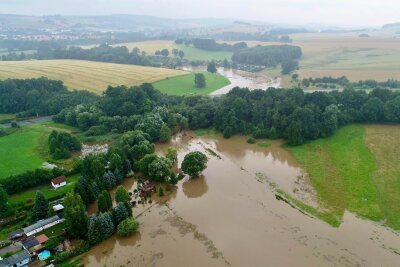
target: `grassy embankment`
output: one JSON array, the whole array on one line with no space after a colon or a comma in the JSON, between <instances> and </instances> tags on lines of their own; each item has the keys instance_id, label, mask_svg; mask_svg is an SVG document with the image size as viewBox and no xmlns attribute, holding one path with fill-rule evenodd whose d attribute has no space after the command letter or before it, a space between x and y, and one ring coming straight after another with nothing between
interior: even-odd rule
<instances>
[{"instance_id":1,"label":"grassy embankment","mask_svg":"<svg viewBox=\"0 0 400 267\"><path fill-rule=\"evenodd\" d=\"M15 119L15 115L11 114L0 114L0 124L5 123L7 123Z\"/></svg>"},{"instance_id":2,"label":"grassy embankment","mask_svg":"<svg viewBox=\"0 0 400 267\"><path fill-rule=\"evenodd\" d=\"M171 69L147 67L132 65L97 62L75 60L45 60L41 61L0 61L0 79L15 78L36 78L44 76L50 79L59 80L63 81L68 88L75 89L85 89L99 94L103 92L109 85L113 86L124 85L139 85L143 83L149 83L161 80L169 77L173 77L187 74L187 72Z\"/></svg>"},{"instance_id":3,"label":"grassy embankment","mask_svg":"<svg viewBox=\"0 0 400 267\"><path fill-rule=\"evenodd\" d=\"M77 129L64 125L51 122L46 122L22 127L14 131L10 134L2 137L0 137L0 182L2 177L5 177L18 174L41 167L42 163L46 161L57 163L55 164L67 165L71 164L71 160L62 160L58 161L52 160L48 152L47 143L47 139L52 130L75 132L80 132Z\"/></svg>"},{"instance_id":4,"label":"grassy embankment","mask_svg":"<svg viewBox=\"0 0 400 267\"><path fill-rule=\"evenodd\" d=\"M229 80L225 77L218 74L213 74L206 72L202 72L206 78L206 88L199 88L195 87L194 79L195 73L190 74L166 79L153 83L153 86L160 91L167 94L174 95L186 95L191 94L206 95L212 92L225 86L230 84Z\"/></svg>"},{"instance_id":5,"label":"grassy embankment","mask_svg":"<svg viewBox=\"0 0 400 267\"><path fill-rule=\"evenodd\" d=\"M400 193L400 187L398 183L400 176L400 171L395 167L400 165L400 160L395 149L400 147L400 126L368 126L352 125L340 129L330 138L316 140L301 146L289 148L297 159L303 166L310 176L310 180L318 195L318 199L322 209L317 210L301 203L295 203L303 209L323 219L333 225L338 226L345 210L375 221L381 221L385 219L386 225L396 229L400 229L400 210L397 205Z\"/></svg>"}]
</instances>

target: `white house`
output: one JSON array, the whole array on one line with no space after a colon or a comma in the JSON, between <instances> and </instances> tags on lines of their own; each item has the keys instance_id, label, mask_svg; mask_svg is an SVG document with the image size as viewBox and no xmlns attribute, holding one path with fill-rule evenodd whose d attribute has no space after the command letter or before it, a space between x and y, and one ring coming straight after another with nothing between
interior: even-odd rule
<instances>
[{"instance_id":1,"label":"white house","mask_svg":"<svg viewBox=\"0 0 400 267\"><path fill-rule=\"evenodd\" d=\"M51 180L51 183L54 189L57 189L63 186L67 185L66 177L65 176L62 176L55 178Z\"/></svg>"}]
</instances>

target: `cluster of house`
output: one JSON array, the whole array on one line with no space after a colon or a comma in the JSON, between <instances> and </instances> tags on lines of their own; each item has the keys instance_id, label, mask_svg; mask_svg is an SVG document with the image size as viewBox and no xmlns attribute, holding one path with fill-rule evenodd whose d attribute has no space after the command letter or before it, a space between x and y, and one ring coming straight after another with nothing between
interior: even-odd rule
<instances>
[{"instance_id":1,"label":"cluster of house","mask_svg":"<svg viewBox=\"0 0 400 267\"><path fill-rule=\"evenodd\" d=\"M19 267L28 265L31 261L33 257L40 256L40 253L45 250L45 244L48 240L47 236L43 234L36 236L35 235L45 230L63 222L64 222L63 215L64 206L60 204L58 204L52 207L56 214L56 215L50 218L39 221L31 225L13 232L10 235L10 240L11 240L20 244L20 249L18 250L12 255L3 259L0 256L0 267Z\"/></svg>"}]
</instances>

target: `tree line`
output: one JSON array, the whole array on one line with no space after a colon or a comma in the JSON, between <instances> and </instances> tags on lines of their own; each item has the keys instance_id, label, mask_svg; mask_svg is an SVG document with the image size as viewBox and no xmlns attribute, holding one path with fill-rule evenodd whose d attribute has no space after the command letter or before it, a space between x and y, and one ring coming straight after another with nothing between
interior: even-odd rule
<instances>
[{"instance_id":1,"label":"tree line","mask_svg":"<svg viewBox=\"0 0 400 267\"><path fill-rule=\"evenodd\" d=\"M237 64L241 64L258 65L263 66L268 68L277 66L281 64L287 64L290 72L295 69L298 64L298 60L301 58L302 54L301 48L297 46L283 45L274 45L270 46L258 46L250 48L240 50L235 52L232 57L232 61Z\"/></svg>"},{"instance_id":2,"label":"tree line","mask_svg":"<svg viewBox=\"0 0 400 267\"><path fill-rule=\"evenodd\" d=\"M345 76L338 77L324 76L325 77L309 78L305 78L301 80L302 86L307 87L313 86L334 85L339 85L343 87L350 88L366 89L383 88L387 88L400 89L400 80L390 79L385 81L367 80L361 80L357 82L352 82Z\"/></svg>"},{"instance_id":3,"label":"tree line","mask_svg":"<svg viewBox=\"0 0 400 267\"><path fill-rule=\"evenodd\" d=\"M93 101L89 103L82 103L76 106L72 104L53 117L55 121L78 127L85 131L94 131L91 127L99 127L108 132L123 133L134 130L141 131L149 136L149 141L159 141L161 136L168 136L168 133L187 128L194 129L214 127L221 131L227 137L237 133L252 134L256 137L283 138L287 140L292 144L300 144L308 140L331 135L337 127L354 122L400 122L399 105L400 100L399 93L384 89L376 89L368 94L362 90L346 89L342 91L305 93L300 89L286 89L251 90L236 88L226 95L218 98L213 98L206 96L170 96L162 94L149 84L127 88L126 86L109 87L102 96L95 96ZM7 106L16 102L19 98L9 97L4 100ZM58 83L54 84L58 89Z\"/></svg>"}]
</instances>

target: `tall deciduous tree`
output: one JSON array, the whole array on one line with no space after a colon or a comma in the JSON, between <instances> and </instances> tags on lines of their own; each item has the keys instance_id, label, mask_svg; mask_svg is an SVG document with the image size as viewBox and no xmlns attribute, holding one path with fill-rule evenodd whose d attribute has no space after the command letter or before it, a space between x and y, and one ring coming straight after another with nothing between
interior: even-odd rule
<instances>
[{"instance_id":1,"label":"tall deciduous tree","mask_svg":"<svg viewBox=\"0 0 400 267\"><path fill-rule=\"evenodd\" d=\"M122 186L118 186L118 187L115 194L115 200L117 203L129 201L131 200L131 197L126 189Z\"/></svg>"},{"instance_id":2,"label":"tall deciduous tree","mask_svg":"<svg viewBox=\"0 0 400 267\"><path fill-rule=\"evenodd\" d=\"M216 73L217 71L216 65L215 61L211 61L207 66L207 71L211 73Z\"/></svg>"},{"instance_id":3,"label":"tall deciduous tree","mask_svg":"<svg viewBox=\"0 0 400 267\"><path fill-rule=\"evenodd\" d=\"M75 238L81 238L87 236L88 224L88 219L86 213L86 208L80 196L75 194L68 193L64 200L64 215L65 223L68 234Z\"/></svg>"},{"instance_id":4,"label":"tall deciduous tree","mask_svg":"<svg viewBox=\"0 0 400 267\"><path fill-rule=\"evenodd\" d=\"M167 124L163 124L163 125L160 130L160 141L162 142L166 142L170 141L171 137L171 131Z\"/></svg>"}]
</instances>

